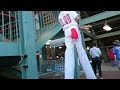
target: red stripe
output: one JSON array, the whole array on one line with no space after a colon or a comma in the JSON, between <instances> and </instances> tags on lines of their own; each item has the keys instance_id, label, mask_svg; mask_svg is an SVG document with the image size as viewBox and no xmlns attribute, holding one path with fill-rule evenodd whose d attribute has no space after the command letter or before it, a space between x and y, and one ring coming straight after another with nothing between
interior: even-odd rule
<instances>
[{"instance_id":1,"label":"red stripe","mask_svg":"<svg viewBox=\"0 0 120 90\"><path fill-rule=\"evenodd\" d=\"M10 27L6 28L5 27L4 31L8 30ZM11 28L15 26L15 24L11 26ZM0 30L1 33L3 30Z\"/></svg>"},{"instance_id":2,"label":"red stripe","mask_svg":"<svg viewBox=\"0 0 120 90\"><path fill-rule=\"evenodd\" d=\"M3 17L4 16L8 16L9 18L9 15L7 14L3 14ZM15 18L15 16L11 16L11 18ZM0 13L1 16L2 14L3 13Z\"/></svg>"}]
</instances>

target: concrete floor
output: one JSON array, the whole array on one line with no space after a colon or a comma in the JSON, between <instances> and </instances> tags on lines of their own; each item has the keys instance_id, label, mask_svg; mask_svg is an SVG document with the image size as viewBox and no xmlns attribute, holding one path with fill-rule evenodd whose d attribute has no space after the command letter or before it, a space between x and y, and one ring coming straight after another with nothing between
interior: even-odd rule
<instances>
[{"instance_id":1,"label":"concrete floor","mask_svg":"<svg viewBox=\"0 0 120 90\"><path fill-rule=\"evenodd\" d=\"M110 63L102 63L102 64L101 68L102 66L103 79L120 79L120 72L117 67L118 66L112 67ZM51 73L52 74L48 74L40 77L40 79L64 79L64 75L63 74L59 74ZM81 72L80 80L81 79L86 79L84 72Z\"/></svg>"},{"instance_id":2,"label":"concrete floor","mask_svg":"<svg viewBox=\"0 0 120 90\"><path fill-rule=\"evenodd\" d=\"M118 68L117 67L117 66L112 67L110 63L102 63L101 69L102 68L103 79L120 79L120 72ZM86 78L84 72L81 76L81 79L85 79Z\"/></svg>"}]
</instances>

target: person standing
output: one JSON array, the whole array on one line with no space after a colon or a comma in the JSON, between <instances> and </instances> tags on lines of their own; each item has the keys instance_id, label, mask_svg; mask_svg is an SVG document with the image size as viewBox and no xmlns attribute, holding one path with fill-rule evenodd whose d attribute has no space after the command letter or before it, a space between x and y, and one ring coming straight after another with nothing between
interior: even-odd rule
<instances>
[{"instance_id":1,"label":"person standing","mask_svg":"<svg viewBox=\"0 0 120 90\"><path fill-rule=\"evenodd\" d=\"M118 40L116 40L112 43L116 46L113 47L113 52L115 56L115 60L116 60L119 71L120 71L120 41Z\"/></svg>"},{"instance_id":2,"label":"person standing","mask_svg":"<svg viewBox=\"0 0 120 90\"><path fill-rule=\"evenodd\" d=\"M96 79L96 77L94 73L91 65L89 61L86 53L83 47L82 42L82 38L80 33L80 29L78 28L82 28L82 29L85 27L79 27L79 23L80 19L79 14L74 11L61 11L58 16L58 19L63 29L65 37L65 43L66 47L65 56L65 79L74 79L74 74L75 64L74 49L74 45L76 45L78 56L83 69L85 73L87 79Z\"/></svg>"},{"instance_id":3,"label":"person standing","mask_svg":"<svg viewBox=\"0 0 120 90\"><path fill-rule=\"evenodd\" d=\"M100 78L102 79L102 75L101 64L101 58L100 60L101 55L101 51L97 46L96 48L96 43L94 41L92 44L92 48L90 48L90 55L92 59L92 64L95 75L96 75L96 71L98 67L98 69Z\"/></svg>"},{"instance_id":4,"label":"person standing","mask_svg":"<svg viewBox=\"0 0 120 90\"><path fill-rule=\"evenodd\" d=\"M113 52L113 49L111 48L109 48L107 52L108 53L108 57L110 61L112 66L113 66L117 65L115 63L115 56Z\"/></svg>"}]
</instances>

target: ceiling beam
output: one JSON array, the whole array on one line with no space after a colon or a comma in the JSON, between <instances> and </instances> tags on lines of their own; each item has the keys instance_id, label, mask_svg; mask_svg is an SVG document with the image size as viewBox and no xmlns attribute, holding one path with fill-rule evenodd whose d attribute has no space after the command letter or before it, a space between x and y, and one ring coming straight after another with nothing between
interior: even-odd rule
<instances>
[{"instance_id":1,"label":"ceiling beam","mask_svg":"<svg viewBox=\"0 0 120 90\"><path fill-rule=\"evenodd\" d=\"M105 34L97 35L96 38L97 39L109 37L117 35L120 35L120 31L114 31L116 32L112 32Z\"/></svg>"},{"instance_id":2,"label":"ceiling beam","mask_svg":"<svg viewBox=\"0 0 120 90\"><path fill-rule=\"evenodd\" d=\"M80 24L81 25L83 25L91 23L104 19L112 17L118 15L120 15L120 11L105 11L107 12L103 12L89 17L84 19L81 19Z\"/></svg>"},{"instance_id":3,"label":"ceiling beam","mask_svg":"<svg viewBox=\"0 0 120 90\"><path fill-rule=\"evenodd\" d=\"M114 31L116 32L112 32L105 34L98 35L97 34L96 39L99 39L109 37L113 36L120 35L120 31ZM85 41L89 41L93 39L87 38L85 38Z\"/></svg>"},{"instance_id":4,"label":"ceiling beam","mask_svg":"<svg viewBox=\"0 0 120 90\"><path fill-rule=\"evenodd\" d=\"M114 17L116 18L112 18L108 20L107 19L107 23L113 22L117 20L120 20L120 17ZM105 23L105 21L100 21L102 22L95 23L91 26L95 27L99 25L101 25Z\"/></svg>"}]
</instances>

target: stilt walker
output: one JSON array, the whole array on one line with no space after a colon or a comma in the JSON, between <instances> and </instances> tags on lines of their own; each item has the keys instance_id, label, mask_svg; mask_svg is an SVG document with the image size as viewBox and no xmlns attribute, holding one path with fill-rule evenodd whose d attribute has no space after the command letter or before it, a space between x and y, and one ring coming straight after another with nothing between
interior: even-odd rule
<instances>
[{"instance_id":1,"label":"stilt walker","mask_svg":"<svg viewBox=\"0 0 120 90\"><path fill-rule=\"evenodd\" d=\"M65 37L65 43L66 47L65 56L65 79L74 79L74 72L75 66L74 49L74 45L76 45L78 56L83 69L85 73L87 79L96 79L96 77L94 73L90 63L88 59L87 55L82 45L82 39L79 28L79 26L78 26L80 18L79 19L79 14L78 14L74 11L61 11L58 17L58 19L63 29ZM84 29L84 27L80 27L80 28Z\"/></svg>"}]
</instances>

